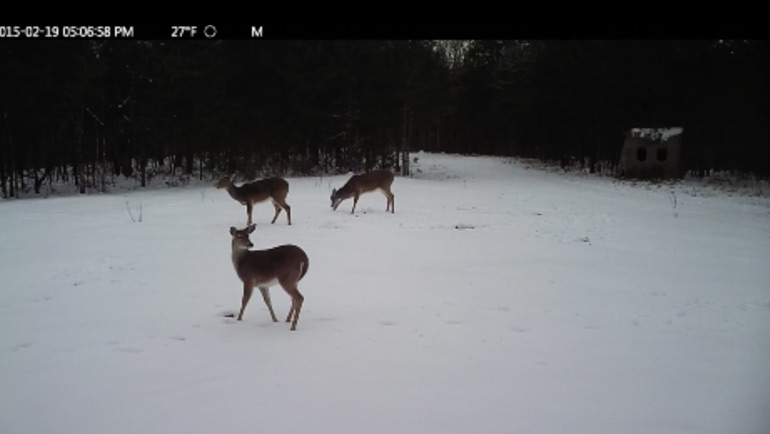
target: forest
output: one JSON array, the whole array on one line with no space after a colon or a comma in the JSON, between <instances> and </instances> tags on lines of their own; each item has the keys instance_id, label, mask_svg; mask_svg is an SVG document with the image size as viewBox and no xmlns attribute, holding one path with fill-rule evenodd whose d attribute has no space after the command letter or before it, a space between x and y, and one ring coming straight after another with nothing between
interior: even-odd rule
<instances>
[{"instance_id":1,"label":"forest","mask_svg":"<svg viewBox=\"0 0 770 434\"><path fill-rule=\"evenodd\" d=\"M107 191L116 177L132 177L144 186L157 174L204 179L227 173L245 180L268 175L311 176L388 167L403 175L409 175L410 152L421 151L525 157L610 175L614 175L626 131L638 127L683 127L683 164L687 175L705 177L721 171L770 180L767 127L770 122L770 44L763 40L156 40L4 40L0 44L0 185L4 199L38 192L49 183L72 183L80 193Z\"/></svg>"}]
</instances>

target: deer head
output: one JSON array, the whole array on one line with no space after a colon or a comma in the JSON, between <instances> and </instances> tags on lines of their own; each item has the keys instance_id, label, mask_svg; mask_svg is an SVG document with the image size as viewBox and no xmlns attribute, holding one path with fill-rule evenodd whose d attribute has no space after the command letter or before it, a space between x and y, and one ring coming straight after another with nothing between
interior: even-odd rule
<instances>
[{"instance_id":1,"label":"deer head","mask_svg":"<svg viewBox=\"0 0 770 434\"><path fill-rule=\"evenodd\" d=\"M219 189L226 188L229 186L233 185L232 181L230 176L226 176L221 179L215 185L215 187Z\"/></svg>"},{"instance_id":2,"label":"deer head","mask_svg":"<svg viewBox=\"0 0 770 434\"><path fill-rule=\"evenodd\" d=\"M339 205L343 200L344 198L340 196L337 195L338 190L335 187L332 192L330 197L331 201L331 208L335 210L336 210Z\"/></svg>"},{"instance_id":3,"label":"deer head","mask_svg":"<svg viewBox=\"0 0 770 434\"><path fill-rule=\"evenodd\" d=\"M234 227L230 227L230 233L232 237L232 246L234 251L239 250L247 250L255 245L250 241L249 235L254 232L256 225L252 224L243 229L239 230Z\"/></svg>"}]
</instances>

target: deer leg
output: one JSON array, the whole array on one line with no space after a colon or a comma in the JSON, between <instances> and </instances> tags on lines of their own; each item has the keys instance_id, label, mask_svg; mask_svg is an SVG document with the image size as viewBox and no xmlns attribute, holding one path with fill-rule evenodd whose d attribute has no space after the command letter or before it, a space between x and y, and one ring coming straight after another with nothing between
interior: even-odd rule
<instances>
[{"instance_id":1,"label":"deer leg","mask_svg":"<svg viewBox=\"0 0 770 434\"><path fill-rule=\"evenodd\" d=\"M272 319L274 322L278 322L278 321L273 309L269 292L269 288L265 287L259 287L263 297L263 299L268 308L271 315Z\"/></svg>"},{"instance_id":2,"label":"deer leg","mask_svg":"<svg viewBox=\"0 0 770 434\"><path fill-rule=\"evenodd\" d=\"M354 197L353 205L352 209L351 214L354 214L355 208L357 204L359 197L359 196L357 193Z\"/></svg>"},{"instance_id":3,"label":"deer leg","mask_svg":"<svg viewBox=\"0 0 770 434\"><path fill-rule=\"evenodd\" d=\"M385 188L381 189L380 190L386 198L387 203L386 206L386 212L392 210L390 209L394 208L393 201L393 195L390 191L389 189L383 189Z\"/></svg>"},{"instance_id":4,"label":"deer leg","mask_svg":"<svg viewBox=\"0 0 770 434\"><path fill-rule=\"evenodd\" d=\"M298 290L295 283L295 285L285 288L286 292L291 296L292 300L292 306L287 317L286 322L292 322L291 330L296 330L296 327L304 299L302 295ZM293 315L293 321L292 318L292 313Z\"/></svg>"},{"instance_id":5,"label":"deer leg","mask_svg":"<svg viewBox=\"0 0 770 434\"><path fill-rule=\"evenodd\" d=\"M248 215L248 220L247 225L251 225L252 221L252 215L253 205L251 202L247 202L246 207L247 217Z\"/></svg>"},{"instance_id":6,"label":"deer leg","mask_svg":"<svg viewBox=\"0 0 770 434\"><path fill-rule=\"evenodd\" d=\"M248 283L244 283L244 286L241 309L238 317L238 321L241 321L246 307L248 303L253 291L253 287Z\"/></svg>"},{"instance_id":7,"label":"deer leg","mask_svg":"<svg viewBox=\"0 0 770 434\"><path fill-rule=\"evenodd\" d=\"M281 210L282 209L286 211L287 219L289 225L291 225L291 207L286 203L284 199L280 198L277 200L273 200L273 204L275 208L276 212L274 217L273 222L274 223L278 217Z\"/></svg>"},{"instance_id":8,"label":"deer leg","mask_svg":"<svg viewBox=\"0 0 770 434\"><path fill-rule=\"evenodd\" d=\"M395 196L392 192L391 187L389 184L385 190L385 192L388 198L391 213L395 213Z\"/></svg>"},{"instance_id":9,"label":"deer leg","mask_svg":"<svg viewBox=\"0 0 770 434\"><path fill-rule=\"evenodd\" d=\"M270 224L274 224L278 217L280 213L282 208L276 203L278 202L273 201L273 203L275 210L275 214L273 219Z\"/></svg>"},{"instance_id":10,"label":"deer leg","mask_svg":"<svg viewBox=\"0 0 770 434\"><path fill-rule=\"evenodd\" d=\"M291 208L284 200L281 204L286 212L287 215L288 225L291 225Z\"/></svg>"},{"instance_id":11,"label":"deer leg","mask_svg":"<svg viewBox=\"0 0 770 434\"><path fill-rule=\"evenodd\" d=\"M290 309L286 318L286 322L291 322L294 315L296 311L295 299L294 297L289 290L286 290L287 294L288 292L292 299L292 301Z\"/></svg>"}]
</instances>

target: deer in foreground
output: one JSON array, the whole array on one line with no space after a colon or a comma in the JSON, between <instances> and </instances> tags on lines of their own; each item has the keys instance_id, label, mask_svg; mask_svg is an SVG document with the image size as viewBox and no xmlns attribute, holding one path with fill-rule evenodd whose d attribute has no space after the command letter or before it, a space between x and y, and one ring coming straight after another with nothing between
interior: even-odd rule
<instances>
[{"instance_id":1,"label":"deer in foreground","mask_svg":"<svg viewBox=\"0 0 770 434\"><path fill-rule=\"evenodd\" d=\"M306 274L309 268L309 259L305 251L295 245L287 244L263 250L249 250L253 245L249 236L256 229L253 223L242 230L230 226L230 233L232 237L232 262L237 275L243 283L243 294L241 308L237 320L241 322L246 307L251 297L254 287L258 287L274 322L278 322L272 306L269 290L271 286L280 285L292 299L292 304L285 322L292 322L291 330L296 330L297 323L304 300L303 296L298 289L298 283Z\"/></svg>"},{"instance_id":2,"label":"deer in foreground","mask_svg":"<svg viewBox=\"0 0 770 434\"><path fill-rule=\"evenodd\" d=\"M354 213L359 198L362 194L378 190L384 194L387 198L386 213L389 209L393 214L395 211L394 195L391 190L391 186L394 180L394 174L386 169L360 174L353 175L340 190L333 189L331 196L331 206L335 211L342 201L352 197L354 203L350 214Z\"/></svg>"},{"instance_id":3,"label":"deer in foreground","mask_svg":"<svg viewBox=\"0 0 770 434\"><path fill-rule=\"evenodd\" d=\"M291 207L285 202L289 191L289 185L287 181L279 177L272 177L263 179L249 183L244 183L239 187L234 185L229 177L223 177L215 186L219 189L225 189L233 199L246 206L246 210L248 218L247 225L252 225L252 215L253 205L270 199L275 209L275 214L271 224L274 224L282 209L286 211L288 224L291 225Z\"/></svg>"}]
</instances>

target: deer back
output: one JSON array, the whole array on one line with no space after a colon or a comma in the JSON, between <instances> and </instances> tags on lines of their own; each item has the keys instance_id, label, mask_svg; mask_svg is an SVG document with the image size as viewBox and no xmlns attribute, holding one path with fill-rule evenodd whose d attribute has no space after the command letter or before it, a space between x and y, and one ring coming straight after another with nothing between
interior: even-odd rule
<instances>
[{"instance_id":1,"label":"deer back","mask_svg":"<svg viewBox=\"0 0 770 434\"><path fill-rule=\"evenodd\" d=\"M268 178L244 184L240 187L236 187L237 193L241 200L250 200L253 202L260 202L272 197L285 196L289 189L289 185L287 181L281 178L275 177L271 178Z\"/></svg>"},{"instance_id":2,"label":"deer back","mask_svg":"<svg viewBox=\"0 0 770 434\"><path fill-rule=\"evenodd\" d=\"M394 176L392 172L386 169L382 169L362 174L353 175L339 191L341 193L347 195L353 194L356 192L361 193L370 192L376 189L381 188L385 189L391 185L394 179Z\"/></svg>"},{"instance_id":3,"label":"deer back","mask_svg":"<svg viewBox=\"0 0 770 434\"><path fill-rule=\"evenodd\" d=\"M233 264L237 274L243 281L252 281L258 284L273 281L289 281L298 282L307 273L309 266L309 259L306 253L296 245L283 245L263 250L233 251Z\"/></svg>"}]
</instances>

